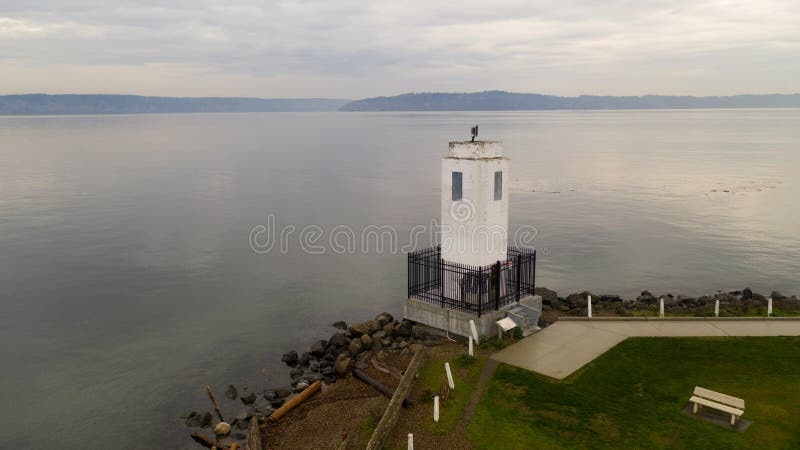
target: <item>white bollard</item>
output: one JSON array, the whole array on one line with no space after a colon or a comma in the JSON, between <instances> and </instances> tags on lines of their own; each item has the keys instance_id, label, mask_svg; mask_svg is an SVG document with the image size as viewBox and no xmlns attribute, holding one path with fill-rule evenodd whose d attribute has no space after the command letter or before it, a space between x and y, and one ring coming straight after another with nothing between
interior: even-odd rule
<instances>
[{"instance_id":1,"label":"white bollard","mask_svg":"<svg viewBox=\"0 0 800 450\"><path fill-rule=\"evenodd\" d=\"M767 317L772 316L773 310L773 300L772 298L768 298L767 313Z\"/></svg>"},{"instance_id":2,"label":"white bollard","mask_svg":"<svg viewBox=\"0 0 800 450\"><path fill-rule=\"evenodd\" d=\"M437 422L439 421L439 397L438 395L434 397L434 421Z\"/></svg>"},{"instance_id":3,"label":"white bollard","mask_svg":"<svg viewBox=\"0 0 800 450\"><path fill-rule=\"evenodd\" d=\"M469 336L468 341L469 341L468 348L468 353L470 357L474 357L473 342L472 336Z\"/></svg>"},{"instance_id":4,"label":"white bollard","mask_svg":"<svg viewBox=\"0 0 800 450\"><path fill-rule=\"evenodd\" d=\"M450 389L453 390L454 388L454 383L449 363L445 363L445 367L447 379Z\"/></svg>"},{"instance_id":5,"label":"white bollard","mask_svg":"<svg viewBox=\"0 0 800 450\"><path fill-rule=\"evenodd\" d=\"M659 315L660 313L660 318L663 318L664 316L664 301L663 297L661 298L660 299L660 310Z\"/></svg>"},{"instance_id":6,"label":"white bollard","mask_svg":"<svg viewBox=\"0 0 800 450\"><path fill-rule=\"evenodd\" d=\"M715 317L719 317L719 304L720 304L719 300L716 300L715 303L714 313Z\"/></svg>"},{"instance_id":7,"label":"white bollard","mask_svg":"<svg viewBox=\"0 0 800 450\"><path fill-rule=\"evenodd\" d=\"M592 312L591 295L588 295L587 298L587 312L588 316L587 317L591 318L592 316Z\"/></svg>"},{"instance_id":8,"label":"white bollard","mask_svg":"<svg viewBox=\"0 0 800 450\"><path fill-rule=\"evenodd\" d=\"M474 340L477 344L480 341L478 333L475 324L473 320L469 321L471 333Z\"/></svg>"},{"instance_id":9,"label":"white bollard","mask_svg":"<svg viewBox=\"0 0 800 450\"><path fill-rule=\"evenodd\" d=\"M407 445L408 450L413 450L413 435L414 434L410 433L408 435L408 447Z\"/></svg>"}]
</instances>

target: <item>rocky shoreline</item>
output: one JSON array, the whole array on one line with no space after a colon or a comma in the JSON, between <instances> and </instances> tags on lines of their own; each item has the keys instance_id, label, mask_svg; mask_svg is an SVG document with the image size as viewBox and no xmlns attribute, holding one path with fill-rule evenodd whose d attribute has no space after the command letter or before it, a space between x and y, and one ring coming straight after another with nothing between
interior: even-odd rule
<instances>
[{"instance_id":1,"label":"rocky shoreline","mask_svg":"<svg viewBox=\"0 0 800 450\"><path fill-rule=\"evenodd\" d=\"M594 316L616 316L623 317L646 316L657 316L659 309L659 299L664 298L665 315L693 317L708 317L714 315L714 307L718 299L720 304L720 317L767 316L767 298L773 298L773 316L790 315L800 315L800 300L795 296L786 296L775 290L768 296L753 292L750 288L727 292L719 291L715 294L696 297L666 293L657 296L646 290L634 299L611 294L599 294L586 291L570 294L565 297L560 297L557 292L546 288L535 288L535 294L542 296L543 304L542 327L552 323L559 315L574 316L587 316L587 296L592 295L592 310Z\"/></svg>"},{"instance_id":2,"label":"rocky shoreline","mask_svg":"<svg viewBox=\"0 0 800 450\"><path fill-rule=\"evenodd\" d=\"M189 428L212 428L219 442L228 444L241 443L246 439L246 431L254 418L263 424L271 414L293 396L319 380L328 385L347 375L353 368L366 369L373 365L379 365L393 356L411 356L411 345L435 346L441 343L441 337L430 333L428 328L406 320L396 320L391 314L384 312L369 320L349 326L342 320L331 325L339 330L327 339L314 342L307 351L290 350L282 354L281 360L289 367L289 382L287 387L259 389L229 385L224 392L226 398L234 401L238 399L242 404L240 412L228 422L217 421L211 412L192 411L182 417ZM593 293L586 291L561 297L555 291L542 287L535 289L535 294L542 296L543 309L540 325L544 327L556 321L559 316L585 316L587 312L587 298L591 294L593 315L626 317L658 315L659 299L663 298L666 315L703 317L712 316L716 301L720 301L720 316L766 316L768 297L746 288L740 291L722 292L696 297L667 293L657 296L648 291L643 291L634 299L627 299L618 295ZM800 300L795 296L788 297L774 290L769 297L773 299L773 315L800 315Z\"/></svg>"},{"instance_id":3,"label":"rocky shoreline","mask_svg":"<svg viewBox=\"0 0 800 450\"><path fill-rule=\"evenodd\" d=\"M381 364L393 355L410 356L412 345L436 346L440 338L429 333L426 328L405 320L395 320L391 314L384 312L372 319L349 326L343 320L331 324L339 330L328 339L314 342L306 352L291 350L284 353L280 359L289 367L289 386L282 388L269 388L262 390L252 390L246 387L240 389L233 385L228 386L223 395L230 400L240 399L243 410L222 427L210 412L191 411L182 417L187 428L212 428L219 442L226 443L243 442L246 438L246 432L253 418L263 423L294 394L301 392L319 380L329 385L346 376L353 368L366 369L374 364Z\"/></svg>"}]
</instances>

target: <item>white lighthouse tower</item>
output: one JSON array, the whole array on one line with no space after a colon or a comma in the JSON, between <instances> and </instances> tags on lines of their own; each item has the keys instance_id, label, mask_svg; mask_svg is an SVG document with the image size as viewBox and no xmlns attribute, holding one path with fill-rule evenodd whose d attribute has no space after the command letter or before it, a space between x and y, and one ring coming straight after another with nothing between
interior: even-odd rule
<instances>
[{"instance_id":1,"label":"white lighthouse tower","mask_svg":"<svg viewBox=\"0 0 800 450\"><path fill-rule=\"evenodd\" d=\"M524 335L536 330L541 307L541 297L534 295L536 254L534 249L508 246L508 182L509 158L504 157L500 141L476 141L478 126L472 128L472 141L450 142L448 152L441 160L441 225L438 246L414 251L408 254L408 294L404 309L404 318L463 336L477 335L494 335L501 323L521 327Z\"/></svg>"},{"instance_id":2,"label":"white lighthouse tower","mask_svg":"<svg viewBox=\"0 0 800 450\"><path fill-rule=\"evenodd\" d=\"M442 158L441 169L442 186L441 201L441 256L444 261L474 266L484 266L507 260L508 232L508 176L509 158L503 156L501 143L497 141L474 141L477 130L475 126L472 141L450 142L448 154Z\"/></svg>"}]
</instances>

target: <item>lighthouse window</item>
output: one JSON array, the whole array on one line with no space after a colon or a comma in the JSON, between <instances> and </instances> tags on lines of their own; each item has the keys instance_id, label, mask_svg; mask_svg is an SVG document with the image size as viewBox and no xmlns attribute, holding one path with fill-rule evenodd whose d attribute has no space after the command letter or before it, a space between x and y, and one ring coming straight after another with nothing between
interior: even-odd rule
<instances>
[{"instance_id":1,"label":"lighthouse window","mask_svg":"<svg viewBox=\"0 0 800 450\"><path fill-rule=\"evenodd\" d=\"M462 172L452 172L452 200L454 201L462 199Z\"/></svg>"},{"instance_id":2,"label":"lighthouse window","mask_svg":"<svg viewBox=\"0 0 800 450\"><path fill-rule=\"evenodd\" d=\"M498 171L494 173L494 200L502 200L502 171Z\"/></svg>"}]
</instances>

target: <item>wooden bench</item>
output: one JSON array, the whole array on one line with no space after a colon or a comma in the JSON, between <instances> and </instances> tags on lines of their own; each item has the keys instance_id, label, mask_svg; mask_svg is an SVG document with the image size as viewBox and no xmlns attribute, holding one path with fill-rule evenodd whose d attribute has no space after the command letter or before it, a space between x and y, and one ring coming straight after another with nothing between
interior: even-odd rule
<instances>
[{"instance_id":1,"label":"wooden bench","mask_svg":"<svg viewBox=\"0 0 800 450\"><path fill-rule=\"evenodd\" d=\"M697 386L694 390L693 395L690 400L693 404L693 413L696 415L700 406L706 406L726 413L731 414L730 424L735 426L736 419L744 413L745 404L744 400Z\"/></svg>"}]
</instances>

